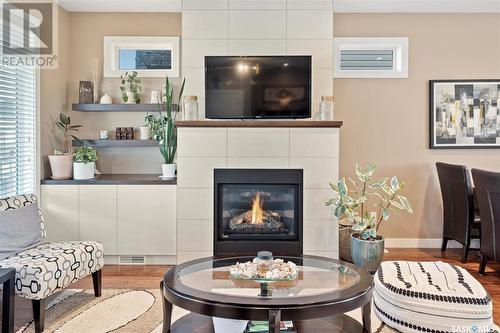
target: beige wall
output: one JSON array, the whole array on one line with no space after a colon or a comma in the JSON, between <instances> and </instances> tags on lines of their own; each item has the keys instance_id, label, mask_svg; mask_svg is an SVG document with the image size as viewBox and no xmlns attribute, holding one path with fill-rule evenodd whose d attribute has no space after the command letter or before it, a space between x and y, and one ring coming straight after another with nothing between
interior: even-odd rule
<instances>
[{"instance_id":1,"label":"beige wall","mask_svg":"<svg viewBox=\"0 0 500 333\"><path fill-rule=\"evenodd\" d=\"M52 154L54 149L61 149L57 143L58 137L54 134L58 133L54 123L60 112L64 112L67 108L67 86L69 75L69 15L65 10L60 8L58 14L58 69L52 70L40 70L40 132L41 142L40 151L42 163L41 164L41 177L44 178L50 176L50 167L48 163L47 155Z\"/></svg>"},{"instance_id":2,"label":"beige wall","mask_svg":"<svg viewBox=\"0 0 500 333\"><path fill-rule=\"evenodd\" d=\"M429 133L428 80L433 79L459 79L500 78L500 14L334 14L334 33L335 37L378 36L408 36L410 41L409 79L334 79L334 93L336 101L336 116L344 121L341 131L340 175L351 176L355 163L366 164L372 162L378 162L380 175L396 175L407 182L407 194L414 206L414 215L400 218L395 217L381 229L386 237L423 238L439 238L442 232L441 211L441 200L434 163L440 161L462 164L473 167L500 171L500 150L430 150L428 140Z\"/></svg>"},{"instance_id":3,"label":"beige wall","mask_svg":"<svg viewBox=\"0 0 500 333\"><path fill-rule=\"evenodd\" d=\"M102 63L103 49L103 36L109 35L126 36L181 36L181 13L83 13L71 12L69 16L69 56L70 60L69 89L69 104L78 102L78 85L80 80L92 80L92 63L98 58ZM161 156L157 148L130 148L124 149L113 148L99 150L100 161L96 164L102 173L161 173ZM73 122L84 125L78 135L83 138L97 138L101 129L113 130L120 126L131 126L137 128L143 124L145 113L99 113L69 112ZM108 93L113 99L113 103L121 103L119 87L120 83L120 78L103 78L101 93ZM163 78L143 78L143 92L141 96L142 102L149 102L150 90L162 90Z\"/></svg>"}]
</instances>

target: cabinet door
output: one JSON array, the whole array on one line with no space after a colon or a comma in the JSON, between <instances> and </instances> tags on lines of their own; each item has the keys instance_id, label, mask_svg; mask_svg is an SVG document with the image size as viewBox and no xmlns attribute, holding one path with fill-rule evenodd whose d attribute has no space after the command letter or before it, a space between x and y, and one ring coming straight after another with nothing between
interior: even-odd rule
<instances>
[{"instance_id":1,"label":"cabinet door","mask_svg":"<svg viewBox=\"0 0 500 333\"><path fill-rule=\"evenodd\" d=\"M41 185L41 208L44 219L47 237L48 241L78 241L78 185Z\"/></svg>"},{"instance_id":2,"label":"cabinet door","mask_svg":"<svg viewBox=\"0 0 500 333\"><path fill-rule=\"evenodd\" d=\"M79 236L80 240L91 240L101 242L104 247L104 255L116 255L116 233L117 201L116 203L117 191L117 185L79 185Z\"/></svg>"},{"instance_id":3,"label":"cabinet door","mask_svg":"<svg viewBox=\"0 0 500 333\"><path fill-rule=\"evenodd\" d=\"M176 255L176 186L166 185L119 185L117 188L117 249L119 255Z\"/></svg>"}]
</instances>

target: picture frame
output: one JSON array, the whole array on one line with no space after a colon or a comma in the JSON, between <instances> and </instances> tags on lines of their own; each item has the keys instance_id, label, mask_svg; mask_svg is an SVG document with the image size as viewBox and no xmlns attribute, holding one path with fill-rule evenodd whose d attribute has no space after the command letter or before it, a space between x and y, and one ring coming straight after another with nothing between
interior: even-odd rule
<instances>
[{"instance_id":1,"label":"picture frame","mask_svg":"<svg viewBox=\"0 0 500 333\"><path fill-rule=\"evenodd\" d=\"M429 80L429 149L500 149L500 79L459 79L455 80Z\"/></svg>"},{"instance_id":2,"label":"picture frame","mask_svg":"<svg viewBox=\"0 0 500 333\"><path fill-rule=\"evenodd\" d=\"M153 36L104 36L103 41L103 77L119 77L127 72L137 71L141 77L164 77L167 75L171 78L179 78L180 54L179 37Z\"/></svg>"}]
</instances>

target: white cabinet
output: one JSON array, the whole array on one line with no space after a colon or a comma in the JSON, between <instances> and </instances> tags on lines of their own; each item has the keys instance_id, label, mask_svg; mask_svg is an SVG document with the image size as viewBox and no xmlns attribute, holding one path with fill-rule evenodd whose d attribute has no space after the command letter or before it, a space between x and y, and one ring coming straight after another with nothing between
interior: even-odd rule
<instances>
[{"instance_id":1,"label":"white cabinet","mask_svg":"<svg viewBox=\"0 0 500 333\"><path fill-rule=\"evenodd\" d=\"M93 240L101 242L103 244L106 255L117 255L116 239L117 219L117 203L116 199L117 193L117 185L79 185L79 207L78 211L79 223L79 239L84 240Z\"/></svg>"},{"instance_id":2,"label":"white cabinet","mask_svg":"<svg viewBox=\"0 0 500 333\"><path fill-rule=\"evenodd\" d=\"M94 240L103 243L105 256L155 256L168 257L176 255L177 186L173 185L110 185L99 184L85 185L49 185L43 184L41 188L41 205L49 241L58 241ZM147 258L148 262L161 262L162 259Z\"/></svg>"},{"instance_id":3,"label":"white cabinet","mask_svg":"<svg viewBox=\"0 0 500 333\"><path fill-rule=\"evenodd\" d=\"M48 241L67 241L78 240L78 185L58 185L56 186L41 186L41 207L44 219L47 237Z\"/></svg>"},{"instance_id":4,"label":"white cabinet","mask_svg":"<svg viewBox=\"0 0 500 333\"><path fill-rule=\"evenodd\" d=\"M126 255L131 255L139 253L146 255L176 255L176 186L150 185L119 185L117 191L117 217L118 221L117 228L117 245L118 253Z\"/></svg>"}]
</instances>

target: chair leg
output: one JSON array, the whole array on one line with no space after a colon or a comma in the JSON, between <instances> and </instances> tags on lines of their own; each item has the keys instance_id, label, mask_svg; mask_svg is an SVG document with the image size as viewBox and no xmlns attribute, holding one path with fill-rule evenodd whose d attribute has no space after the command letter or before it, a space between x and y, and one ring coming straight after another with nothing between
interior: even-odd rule
<instances>
[{"instance_id":1,"label":"chair leg","mask_svg":"<svg viewBox=\"0 0 500 333\"><path fill-rule=\"evenodd\" d=\"M99 270L93 273L92 272L93 285L95 297L99 297L101 296L102 286L102 272L103 271Z\"/></svg>"},{"instance_id":2,"label":"chair leg","mask_svg":"<svg viewBox=\"0 0 500 333\"><path fill-rule=\"evenodd\" d=\"M469 251L470 247L470 242L466 242L468 243L464 244L463 251L462 259L462 263L466 263L467 261Z\"/></svg>"},{"instance_id":3,"label":"chair leg","mask_svg":"<svg viewBox=\"0 0 500 333\"><path fill-rule=\"evenodd\" d=\"M443 237L441 250L442 252L446 251L447 243L448 243L448 239L445 237Z\"/></svg>"},{"instance_id":4,"label":"chair leg","mask_svg":"<svg viewBox=\"0 0 500 333\"><path fill-rule=\"evenodd\" d=\"M42 300L32 300L33 314L35 326L35 333L41 333L44 331L45 317L45 312L46 308L45 299L40 299Z\"/></svg>"},{"instance_id":5,"label":"chair leg","mask_svg":"<svg viewBox=\"0 0 500 333\"><path fill-rule=\"evenodd\" d=\"M485 270L487 261L487 256L481 253L481 257L479 269L479 275L482 276L485 274Z\"/></svg>"}]
</instances>

